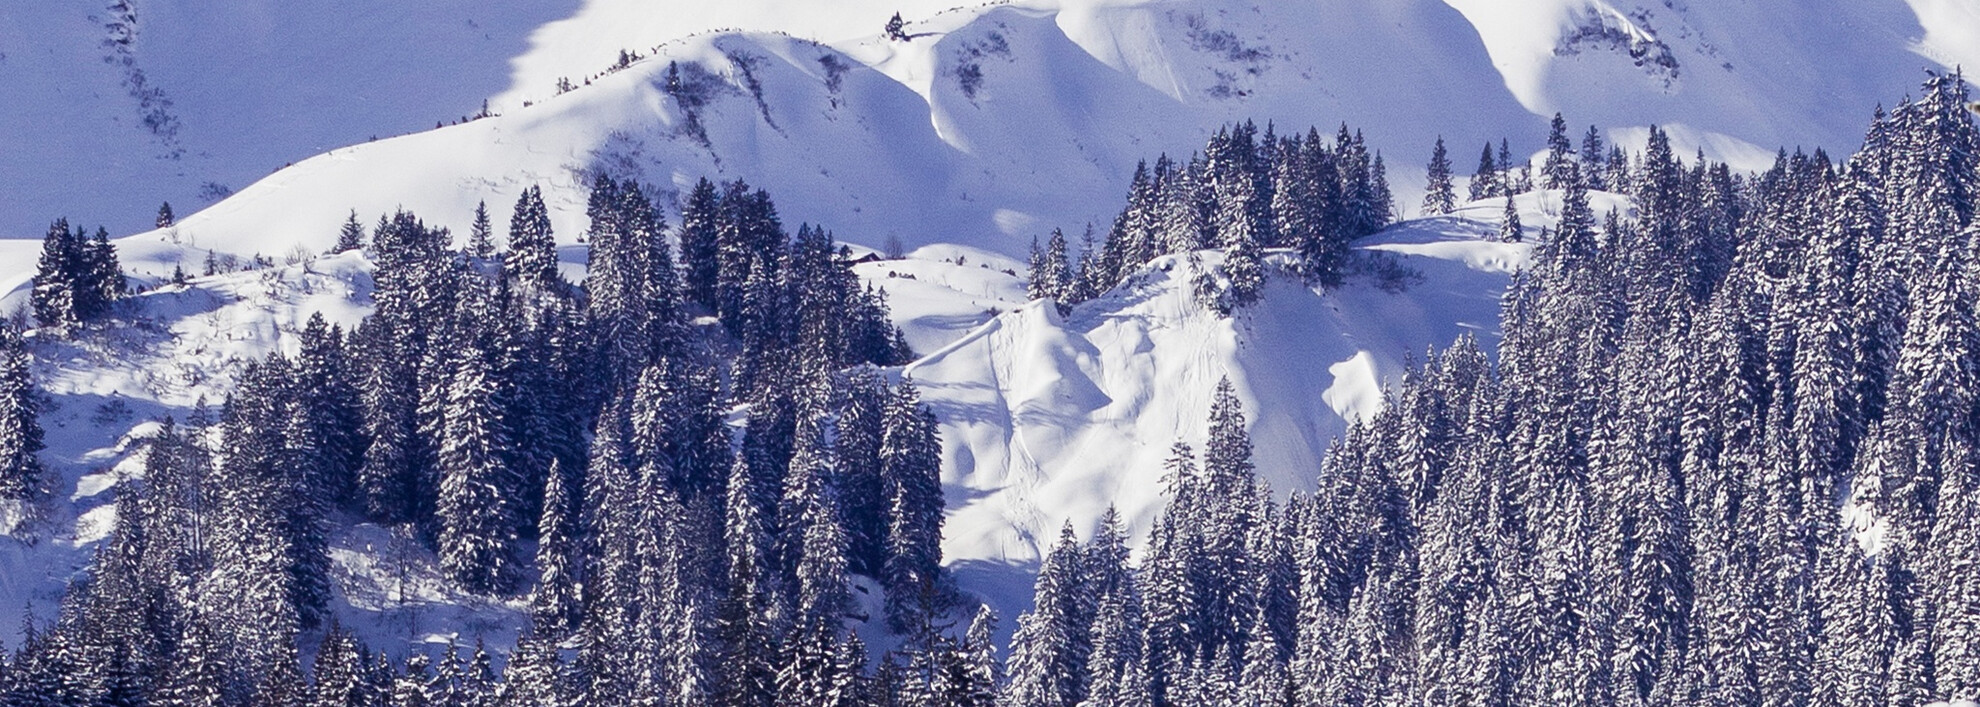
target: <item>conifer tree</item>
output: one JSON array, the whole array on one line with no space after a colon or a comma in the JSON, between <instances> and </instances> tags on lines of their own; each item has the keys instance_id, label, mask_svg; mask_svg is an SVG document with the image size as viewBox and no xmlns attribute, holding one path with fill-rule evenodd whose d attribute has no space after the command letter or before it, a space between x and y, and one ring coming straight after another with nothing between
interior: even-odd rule
<instances>
[{"instance_id":1,"label":"conifer tree","mask_svg":"<svg viewBox=\"0 0 1980 707\"><path fill-rule=\"evenodd\" d=\"M1082 552L1069 522L1062 528L1058 544L1051 550L1040 570L1034 594L1035 609L1021 616L1013 642L1003 703L1015 707L1072 707L1086 698L1087 667L1091 650L1089 639L1091 617L1086 603L1091 599L1081 581Z\"/></svg>"},{"instance_id":2,"label":"conifer tree","mask_svg":"<svg viewBox=\"0 0 1980 707\"><path fill-rule=\"evenodd\" d=\"M888 592L887 610L890 624L898 630L917 624L913 615L922 605L922 597L932 595L939 586L943 511L944 501L940 482L941 448L935 417L922 406L919 393L911 379L904 379L892 393L884 414L880 454L882 484L889 500L887 520L887 551L881 579Z\"/></svg>"},{"instance_id":3,"label":"conifer tree","mask_svg":"<svg viewBox=\"0 0 1980 707\"><path fill-rule=\"evenodd\" d=\"M1027 296L1034 300L1048 298L1064 300L1070 289L1072 282L1071 266L1068 260L1067 245L1062 231L1054 229L1043 252L1035 250L1028 277ZM1063 311L1070 305L1062 300L1059 305Z\"/></svg>"},{"instance_id":4,"label":"conifer tree","mask_svg":"<svg viewBox=\"0 0 1980 707\"><path fill-rule=\"evenodd\" d=\"M31 302L35 317L43 326L57 328L70 327L82 320L83 295L78 289L83 259L83 244L80 232L71 230L65 219L59 219L51 225L45 238L33 283Z\"/></svg>"},{"instance_id":5,"label":"conifer tree","mask_svg":"<svg viewBox=\"0 0 1980 707\"><path fill-rule=\"evenodd\" d=\"M724 592L717 609L714 634L717 678L714 703L726 707L759 707L770 704L776 693L775 645L768 619L772 601L763 552L766 543L756 501L752 497L749 465L739 456L733 465L727 488L724 542L726 553Z\"/></svg>"},{"instance_id":6,"label":"conifer tree","mask_svg":"<svg viewBox=\"0 0 1980 707\"><path fill-rule=\"evenodd\" d=\"M1596 126L1591 125L1583 139L1580 155L1580 174L1587 182L1589 188L1593 190L1608 190L1605 160L1606 156L1602 135Z\"/></svg>"},{"instance_id":7,"label":"conifer tree","mask_svg":"<svg viewBox=\"0 0 1980 707\"><path fill-rule=\"evenodd\" d=\"M358 221L356 212L353 208L339 232L338 238L330 252L335 253L340 253L358 250L363 247L364 231L363 227Z\"/></svg>"},{"instance_id":8,"label":"conifer tree","mask_svg":"<svg viewBox=\"0 0 1980 707\"><path fill-rule=\"evenodd\" d=\"M1568 180L1572 178L1569 165L1576 159L1573 143L1567 132L1567 125L1562 115L1557 112L1550 123L1550 132L1547 140L1548 152L1543 168L1543 189L1561 189L1566 188Z\"/></svg>"},{"instance_id":9,"label":"conifer tree","mask_svg":"<svg viewBox=\"0 0 1980 707\"><path fill-rule=\"evenodd\" d=\"M1422 207L1423 214L1448 214L1455 210L1456 206L1454 187L1452 181L1451 164L1444 145L1443 139L1439 137L1436 142L1427 172L1427 188Z\"/></svg>"},{"instance_id":10,"label":"conifer tree","mask_svg":"<svg viewBox=\"0 0 1980 707\"><path fill-rule=\"evenodd\" d=\"M1493 156L1493 148L1488 142L1483 149L1478 166L1470 180L1468 186L1470 200L1475 201L1502 195L1503 189L1499 167Z\"/></svg>"},{"instance_id":11,"label":"conifer tree","mask_svg":"<svg viewBox=\"0 0 1980 707\"><path fill-rule=\"evenodd\" d=\"M839 496L842 524L848 536L848 560L851 571L874 577L880 577L887 558L891 510L882 455L886 414L889 408L890 396L888 390L871 368L862 367L851 372L842 383L840 414L836 426L835 451L838 461L835 487Z\"/></svg>"},{"instance_id":12,"label":"conifer tree","mask_svg":"<svg viewBox=\"0 0 1980 707\"><path fill-rule=\"evenodd\" d=\"M1501 242L1521 242L1524 237L1524 229L1520 220L1516 197L1508 196L1506 198L1499 238Z\"/></svg>"},{"instance_id":13,"label":"conifer tree","mask_svg":"<svg viewBox=\"0 0 1980 707\"><path fill-rule=\"evenodd\" d=\"M474 212L466 253L472 257L482 259L492 258L495 254L494 245L492 239L492 227L487 211L485 201L479 201Z\"/></svg>"},{"instance_id":14,"label":"conifer tree","mask_svg":"<svg viewBox=\"0 0 1980 707\"><path fill-rule=\"evenodd\" d=\"M719 249L718 240L723 209L713 183L704 178L697 182L685 203L681 205L682 223L679 233L680 253L684 301L701 305L711 311L716 310L716 286L719 270Z\"/></svg>"},{"instance_id":15,"label":"conifer tree","mask_svg":"<svg viewBox=\"0 0 1980 707\"><path fill-rule=\"evenodd\" d=\"M574 627L581 612L579 589L576 509L570 483L558 460L553 460L546 478L542 514L538 524L536 562L539 579L531 600L533 634L549 639L565 635Z\"/></svg>"},{"instance_id":16,"label":"conifer tree","mask_svg":"<svg viewBox=\"0 0 1980 707\"><path fill-rule=\"evenodd\" d=\"M800 424L798 448L791 464L786 496L789 511L783 514L795 543L794 622L790 639L784 645L783 665L777 675L777 701L781 704L841 705L851 701L851 676L842 668L840 626L849 600L845 575L845 536L838 522L838 513L825 482L830 470L829 453L814 422Z\"/></svg>"},{"instance_id":17,"label":"conifer tree","mask_svg":"<svg viewBox=\"0 0 1980 707\"><path fill-rule=\"evenodd\" d=\"M521 495L503 461L509 456L509 447L494 399L494 385L486 362L478 355L467 355L460 360L448 388L443 436L438 459L439 482L436 515L440 525L438 537L441 563L448 573L470 591L487 594L505 592L513 578L511 554L516 535L510 499Z\"/></svg>"},{"instance_id":18,"label":"conifer tree","mask_svg":"<svg viewBox=\"0 0 1980 707\"><path fill-rule=\"evenodd\" d=\"M1397 210L1393 193L1386 175L1386 169L1383 156L1377 152L1370 168L1371 198L1370 202L1371 221L1368 227L1368 233L1376 232L1387 226L1394 220Z\"/></svg>"},{"instance_id":19,"label":"conifer tree","mask_svg":"<svg viewBox=\"0 0 1980 707\"><path fill-rule=\"evenodd\" d=\"M8 324L0 323L0 500L21 500L29 498L42 490L44 468L37 455L44 447L44 433L38 419L39 403L29 370L30 357L21 336Z\"/></svg>"},{"instance_id":20,"label":"conifer tree","mask_svg":"<svg viewBox=\"0 0 1980 707\"><path fill-rule=\"evenodd\" d=\"M540 187L530 186L521 193L512 215L503 266L505 275L520 286L535 291L552 291L561 280L557 270L558 259L547 209L542 199Z\"/></svg>"},{"instance_id":21,"label":"conifer tree","mask_svg":"<svg viewBox=\"0 0 1980 707\"><path fill-rule=\"evenodd\" d=\"M315 501L326 508L349 506L357 473L364 455L362 399L340 327L329 326L320 313L313 314L304 327L295 364L296 398L289 430L290 445L301 451L297 460L302 466L301 472Z\"/></svg>"}]
</instances>

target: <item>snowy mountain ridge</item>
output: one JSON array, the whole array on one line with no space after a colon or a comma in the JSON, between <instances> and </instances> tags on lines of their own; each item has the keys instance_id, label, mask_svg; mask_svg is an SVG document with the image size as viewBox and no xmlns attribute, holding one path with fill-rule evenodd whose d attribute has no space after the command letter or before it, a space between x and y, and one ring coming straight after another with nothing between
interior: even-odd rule
<instances>
[{"instance_id":1,"label":"snowy mountain ridge","mask_svg":"<svg viewBox=\"0 0 1980 707\"><path fill-rule=\"evenodd\" d=\"M1413 165L1441 133L1463 162L1472 146L1505 137L1530 152L1555 110L1637 148L1648 124L1669 125L1682 153L1698 149L1746 168L1764 166L1778 146L1854 147L1866 106L1909 89L1923 65L1971 61L1972 8L1936 0L1794 3L1776 0L1704 5L1557 0L1508 6L1462 1L1281 3L1222 0L1107 2L1037 0L942 10L947 2L852 3L813 13L770 2L705 3L593 0L578 7L508 5L348 8L367 20L237 0L203 8L138 2L128 32L107 12L76 18L67 6L21 8L0 29L21 50L0 61L0 84L31 98L0 112L0 134L31 150L0 167L22 190L0 210L0 232L27 239L57 214L131 234L150 222L153 202L172 201L183 216L225 196L224 205L182 220L177 241L245 256L322 247L349 209L371 217L402 206L445 224L464 218L475 202L510 203L525 184L544 183L565 242L577 234L584 172L625 172L678 191L698 176L742 177L782 195L791 220L825 223L855 242L964 243L1011 255L1040 230L1105 221L1136 160L1194 150L1217 125L1249 119L1292 127L1348 121L1390 156L1405 203L1421 182ZM152 120L132 120L131 73L165 110ZM479 90L497 117L397 138L365 142L480 113ZM903 12L911 41L889 42L877 29L893 10ZM684 66L686 82L667 89L668 64ZM19 267L0 268L0 288L18 283ZM174 126L170 148L145 124ZM336 194L334 199L292 199L293 193ZM623 51L642 58L615 72ZM21 244L0 243L9 265ZM578 89L557 96L560 78Z\"/></svg>"}]
</instances>

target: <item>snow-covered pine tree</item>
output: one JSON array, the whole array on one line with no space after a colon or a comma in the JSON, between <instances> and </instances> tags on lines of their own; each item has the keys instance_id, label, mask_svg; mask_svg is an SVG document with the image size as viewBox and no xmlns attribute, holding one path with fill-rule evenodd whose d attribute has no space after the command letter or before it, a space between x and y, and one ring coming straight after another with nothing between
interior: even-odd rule
<instances>
[{"instance_id":1,"label":"snow-covered pine tree","mask_svg":"<svg viewBox=\"0 0 1980 707\"><path fill-rule=\"evenodd\" d=\"M109 242L109 233L100 225L96 232L83 247L81 273L76 286L81 294L77 300L78 314L84 320L94 319L106 313L112 303L121 298L127 293L127 286L117 258L115 246Z\"/></svg>"},{"instance_id":2,"label":"snow-covered pine tree","mask_svg":"<svg viewBox=\"0 0 1980 707\"><path fill-rule=\"evenodd\" d=\"M1068 260L1068 248L1063 232L1058 229L1054 229L1044 250L1037 252L1027 278L1027 296L1033 300L1049 298L1063 299L1072 285L1071 265ZM1059 306L1064 309L1068 304L1061 302Z\"/></svg>"},{"instance_id":3,"label":"snow-covered pine tree","mask_svg":"<svg viewBox=\"0 0 1980 707\"><path fill-rule=\"evenodd\" d=\"M573 628L581 615L579 566L577 518L571 483L559 460L553 460L545 484L542 513L538 524L536 558L538 581L530 600L533 634L548 639L564 636Z\"/></svg>"},{"instance_id":4,"label":"snow-covered pine tree","mask_svg":"<svg viewBox=\"0 0 1980 707\"><path fill-rule=\"evenodd\" d=\"M1057 545L1050 551L1039 573L1034 592L1035 609L1021 616L1013 640L1003 703L1012 707L1074 707L1087 697L1087 668L1090 658L1091 596L1082 582L1083 551L1069 522L1062 528Z\"/></svg>"},{"instance_id":5,"label":"snow-covered pine tree","mask_svg":"<svg viewBox=\"0 0 1980 707\"><path fill-rule=\"evenodd\" d=\"M994 610L986 605L978 608L958 649L959 679L951 682L950 704L960 707L991 707L996 704L997 692L1001 672L996 656L995 635L998 616Z\"/></svg>"},{"instance_id":6,"label":"snow-covered pine tree","mask_svg":"<svg viewBox=\"0 0 1980 707\"><path fill-rule=\"evenodd\" d=\"M341 328L329 326L320 313L315 313L304 326L295 363L295 403L289 430L290 446L309 451L299 459L306 485L322 508L348 507L361 511L362 503L352 503L357 471L362 464L364 452L362 398L356 385L357 375L349 361Z\"/></svg>"},{"instance_id":7,"label":"snow-covered pine tree","mask_svg":"<svg viewBox=\"0 0 1980 707\"><path fill-rule=\"evenodd\" d=\"M343 253L362 249L365 232L363 227L358 221L356 211L353 209L339 231L338 237L332 249L331 253Z\"/></svg>"},{"instance_id":8,"label":"snow-covered pine tree","mask_svg":"<svg viewBox=\"0 0 1980 707\"><path fill-rule=\"evenodd\" d=\"M484 260L491 258L496 254L492 238L492 226L488 215L485 201L479 201L474 212L470 228L470 233L465 252L471 257Z\"/></svg>"},{"instance_id":9,"label":"snow-covered pine tree","mask_svg":"<svg viewBox=\"0 0 1980 707\"><path fill-rule=\"evenodd\" d=\"M1370 207L1373 218L1369 233L1378 231L1392 223L1397 212L1394 195L1387 177L1384 159L1378 150L1370 167L1371 197Z\"/></svg>"},{"instance_id":10,"label":"snow-covered pine tree","mask_svg":"<svg viewBox=\"0 0 1980 707\"><path fill-rule=\"evenodd\" d=\"M1144 623L1142 600L1132 574L1124 574L1121 582L1110 589L1095 590L1098 600L1091 632L1092 649L1086 668L1086 680L1089 690L1084 705L1103 706L1149 704L1149 687L1144 666L1146 658L1143 639ZM1095 550L1108 554L1107 546L1087 549L1091 560ZM1112 561L1102 556L1102 563L1111 565ZM1101 540L1101 533L1096 533L1096 542Z\"/></svg>"},{"instance_id":11,"label":"snow-covered pine tree","mask_svg":"<svg viewBox=\"0 0 1980 707\"><path fill-rule=\"evenodd\" d=\"M1249 126L1239 126L1236 130L1221 131L1212 138L1208 152L1209 191L1216 205L1215 216L1218 243L1225 251L1224 272L1230 283L1224 306L1231 310L1241 309L1256 301L1264 282L1262 243L1266 234L1254 203L1258 197L1252 166L1255 150Z\"/></svg>"},{"instance_id":12,"label":"snow-covered pine tree","mask_svg":"<svg viewBox=\"0 0 1980 707\"><path fill-rule=\"evenodd\" d=\"M719 250L718 241L723 208L714 184L705 178L698 180L685 202L681 204L682 223L679 231L680 263L683 286L683 299L712 311L716 310L716 286L719 270Z\"/></svg>"},{"instance_id":13,"label":"snow-covered pine tree","mask_svg":"<svg viewBox=\"0 0 1980 707\"><path fill-rule=\"evenodd\" d=\"M439 444L436 518L439 524L438 541L441 566L467 590L483 595L508 592L515 578L513 551L517 537L512 500L523 494L504 462L511 453L495 397L496 385L483 355L473 351L457 360L447 394L442 437Z\"/></svg>"},{"instance_id":14,"label":"snow-covered pine tree","mask_svg":"<svg viewBox=\"0 0 1980 707\"><path fill-rule=\"evenodd\" d=\"M1158 159L1156 170L1152 172L1145 160L1138 163L1130 184L1127 200L1119 219L1120 229L1124 241L1112 280L1117 283L1167 249L1160 241L1160 219L1159 208L1161 180L1168 169L1166 154Z\"/></svg>"},{"instance_id":15,"label":"snow-covered pine tree","mask_svg":"<svg viewBox=\"0 0 1980 707\"><path fill-rule=\"evenodd\" d=\"M840 500L841 523L848 536L848 559L850 571L873 577L881 577L888 551L890 509L881 456L884 437L883 421L888 408L889 394L884 384L871 367L853 369L842 381L838 397L840 402L834 445L838 461L837 476L833 483Z\"/></svg>"},{"instance_id":16,"label":"snow-covered pine tree","mask_svg":"<svg viewBox=\"0 0 1980 707\"><path fill-rule=\"evenodd\" d=\"M1572 177L1568 166L1575 161L1576 155L1572 141L1567 132L1567 124L1562 115L1557 112L1551 121L1549 134L1547 139L1548 151L1542 170L1543 177L1542 186L1547 189L1566 189L1567 181Z\"/></svg>"},{"instance_id":17,"label":"snow-covered pine tree","mask_svg":"<svg viewBox=\"0 0 1980 707\"><path fill-rule=\"evenodd\" d=\"M1512 243L1521 242L1524 238L1524 228L1520 220L1516 197L1508 196L1505 200L1505 204L1499 236L1499 241Z\"/></svg>"},{"instance_id":18,"label":"snow-covered pine tree","mask_svg":"<svg viewBox=\"0 0 1980 707\"><path fill-rule=\"evenodd\" d=\"M1516 181L1515 163L1509 147L1509 141L1502 137L1498 146L1496 164L1499 170L1498 181L1502 195L1515 195L1523 192L1516 188Z\"/></svg>"},{"instance_id":19,"label":"snow-covered pine tree","mask_svg":"<svg viewBox=\"0 0 1980 707\"><path fill-rule=\"evenodd\" d=\"M919 393L911 378L905 379L891 392L884 413L880 451L881 481L888 500L886 553L881 579L888 592L887 610L890 624L898 630L918 623L914 614L925 606L923 598L935 596L941 588L940 552L944 501L941 485L941 445L935 417L921 403Z\"/></svg>"},{"instance_id":20,"label":"snow-covered pine tree","mask_svg":"<svg viewBox=\"0 0 1980 707\"><path fill-rule=\"evenodd\" d=\"M753 277L774 283L787 237L774 205L767 193L760 190L751 191L748 185L739 180L726 185L720 201L723 215L717 233L716 310L732 336L742 336L746 315L744 311L752 301L750 281Z\"/></svg>"},{"instance_id":21,"label":"snow-covered pine tree","mask_svg":"<svg viewBox=\"0 0 1980 707\"><path fill-rule=\"evenodd\" d=\"M1249 637L1245 646L1238 688L1244 703L1261 707L1287 707L1292 704L1293 695L1287 663L1282 660L1281 651L1265 610L1262 605L1248 631Z\"/></svg>"},{"instance_id":22,"label":"snow-covered pine tree","mask_svg":"<svg viewBox=\"0 0 1980 707\"><path fill-rule=\"evenodd\" d=\"M1427 186L1422 207L1423 214L1448 214L1455 210L1456 204L1451 164L1442 137L1439 136L1433 149L1433 153L1427 169Z\"/></svg>"},{"instance_id":23,"label":"snow-covered pine tree","mask_svg":"<svg viewBox=\"0 0 1980 707\"><path fill-rule=\"evenodd\" d=\"M845 535L838 523L838 512L826 482L831 474L830 451L815 420L799 424L797 451L791 462L786 491L787 542L796 553L791 635L783 647L783 663L776 677L777 703L836 706L851 703L851 680L840 661L842 623L849 598L846 578Z\"/></svg>"},{"instance_id":24,"label":"snow-covered pine tree","mask_svg":"<svg viewBox=\"0 0 1980 707\"><path fill-rule=\"evenodd\" d=\"M45 237L33 284L30 300L35 319L43 326L58 329L73 326L81 320L81 295L78 290L80 280L84 246L80 232L71 230L66 219L58 219L50 227Z\"/></svg>"},{"instance_id":25,"label":"snow-covered pine tree","mask_svg":"<svg viewBox=\"0 0 1980 707\"><path fill-rule=\"evenodd\" d=\"M554 707L567 704L562 685L562 667L555 642L544 638L526 635L518 639L516 647L506 667L495 704L501 707Z\"/></svg>"},{"instance_id":26,"label":"snow-covered pine tree","mask_svg":"<svg viewBox=\"0 0 1980 707\"><path fill-rule=\"evenodd\" d=\"M503 273L516 287L527 292L554 292L561 281L557 268L558 258L547 208L543 202L540 187L532 185L522 192L512 213L506 247L503 257Z\"/></svg>"},{"instance_id":27,"label":"snow-covered pine tree","mask_svg":"<svg viewBox=\"0 0 1980 707\"><path fill-rule=\"evenodd\" d=\"M1604 139L1596 126L1591 125L1583 138L1579 157L1581 175L1587 182L1591 190L1607 190Z\"/></svg>"},{"instance_id":28,"label":"snow-covered pine tree","mask_svg":"<svg viewBox=\"0 0 1980 707\"><path fill-rule=\"evenodd\" d=\"M1503 184L1498 164L1494 159L1492 146L1488 142L1483 149L1479 163L1468 184L1469 198L1474 201L1503 195Z\"/></svg>"},{"instance_id":29,"label":"snow-covered pine tree","mask_svg":"<svg viewBox=\"0 0 1980 707\"><path fill-rule=\"evenodd\" d=\"M370 704L365 676L367 661L355 637L333 619L319 647L312 668L312 687L309 705L322 707Z\"/></svg>"},{"instance_id":30,"label":"snow-covered pine tree","mask_svg":"<svg viewBox=\"0 0 1980 707\"><path fill-rule=\"evenodd\" d=\"M727 487L724 542L726 558L724 589L716 611L712 639L716 677L713 703L722 707L763 707L769 705L776 695L777 672L774 657L778 650L769 615L776 601L771 592L764 552L768 542L758 517L758 505L750 492L751 476L748 463L739 455L732 466Z\"/></svg>"},{"instance_id":31,"label":"snow-covered pine tree","mask_svg":"<svg viewBox=\"0 0 1980 707\"><path fill-rule=\"evenodd\" d=\"M30 498L42 490L44 468L37 455L44 447L44 433L38 419L39 403L29 368L30 356L21 335L10 324L0 323L0 500L22 500Z\"/></svg>"}]
</instances>

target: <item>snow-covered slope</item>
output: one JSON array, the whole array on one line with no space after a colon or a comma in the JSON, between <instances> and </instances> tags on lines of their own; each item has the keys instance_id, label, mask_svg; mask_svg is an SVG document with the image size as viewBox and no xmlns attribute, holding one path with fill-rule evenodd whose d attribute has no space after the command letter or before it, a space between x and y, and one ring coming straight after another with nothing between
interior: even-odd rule
<instances>
[{"instance_id":1,"label":"snow-covered slope","mask_svg":"<svg viewBox=\"0 0 1980 707\"><path fill-rule=\"evenodd\" d=\"M56 607L68 580L88 561L89 550L115 526L117 486L143 473L142 440L156 432L163 417L186 421L201 400L218 406L249 362L279 350L294 355L300 330L314 313L349 328L369 312L370 264L355 252L287 266L196 279L185 286L166 286L123 301L111 321L69 339L30 336L35 379L50 403L41 416L49 447L40 456L53 474L53 495L26 512L9 502L0 502L0 611L18 615L29 607L44 618ZM331 572L341 620L380 646L485 635L496 645L507 645L521 626L519 607L462 594L443 579L436 560L417 540L371 524L335 523L330 540Z\"/></svg>"},{"instance_id":2,"label":"snow-covered slope","mask_svg":"<svg viewBox=\"0 0 1980 707\"><path fill-rule=\"evenodd\" d=\"M532 31L578 10L579 0L354 0L333 3L272 0L127 0L128 16L111 0L0 3L0 159L0 183L8 187L0 203L0 233L7 237L38 236L53 217L66 215L125 234L149 228L160 201L169 201L183 216L290 163L337 147L426 129L479 112L483 100L510 85L509 59L527 52Z\"/></svg>"},{"instance_id":3,"label":"snow-covered slope","mask_svg":"<svg viewBox=\"0 0 1980 707\"><path fill-rule=\"evenodd\" d=\"M1432 139L1447 137L1463 171L1472 146L1504 135L1533 150L1552 110L1635 141L1648 123L1674 124L1679 146L1754 166L1780 145L1853 146L1871 105L1914 86L1921 67L1969 60L1980 20L1969 6L1937 0L1746 0L1724 3L1540 0L1516 4L1439 0L1031 0L939 11L951 0L846 0L832 3L656 1L363 3L321 9L260 0L136 2L134 40L119 45L118 12L65 3L16 4L0 11L0 142L11 148L0 164L0 234L32 238L57 214L131 234L146 227L159 200L173 200L182 216L228 190L239 193L168 233L145 236L247 255L323 247L351 208L368 218L403 205L436 222L464 226L474 201L486 199L501 213L524 184L545 183L561 236L571 243L580 228L583 178L591 169L640 176L668 190L703 176L746 179L776 192L789 220L825 223L853 242L961 243L1011 255L1044 230L1107 221L1136 159L1195 150L1218 124L1249 118L1290 126L1355 124L1388 156L1406 206ZM501 117L370 143L477 111L484 97ZM889 42L876 33L895 10L905 14L912 42ZM0 250L0 288L17 282L28 260ZM650 58L605 77L622 48ZM666 66L680 60L686 93L667 91ZM556 96L558 77L587 86Z\"/></svg>"},{"instance_id":4,"label":"snow-covered slope","mask_svg":"<svg viewBox=\"0 0 1980 707\"><path fill-rule=\"evenodd\" d=\"M1062 316L1051 302L1034 302L998 317L906 368L942 424L949 507L943 554L970 588L1017 607L1029 598L1028 578L1064 521L1087 533L1109 506L1118 508L1136 534L1144 532L1163 504L1161 478L1172 444L1181 440L1201 450L1214 385L1229 376L1247 408L1260 474L1280 489L1309 489L1327 445L1354 419L1374 413L1409 362L1468 333L1489 350L1496 349L1500 298L1510 275L1530 257L1531 244L1496 242L1503 199L1470 204L1450 217L1407 222L1357 244L1364 257L1381 253L1422 276L1400 293L1384 289L1372 278L1360 277L1333 291L1310 288L1286 270L1291 254L1270 257L1271 277L1260 304L1224 319L1190 297L1193 268L1218 266L1217 253L1202 253L1200 267L1176 255L1158 259L1117 289ZM1522 221L1532 230L1553 224L1558 192L1521 196ZM1592 203L1601 211L1630 208L1620 197L1597 193Z\"/></svg>"}]
</instances>

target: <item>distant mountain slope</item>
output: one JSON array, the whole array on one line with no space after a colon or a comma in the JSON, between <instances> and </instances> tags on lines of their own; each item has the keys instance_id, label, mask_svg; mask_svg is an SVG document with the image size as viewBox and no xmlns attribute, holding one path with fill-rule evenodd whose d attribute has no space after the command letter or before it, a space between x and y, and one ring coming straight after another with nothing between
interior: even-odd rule
<instances>
[{"instance_id":1,"label":"distant mountain slope","mask_svg":"<svg viewBox=\"0 0 1980 707\"><path fill-rule=\"evenodd\" d=\"M1536 149L1552 110L1630 143L1651 123L1671 124L1679 146L1754 167L1783 145L1854 147L1869 105L1915 86L1921 69L1966 59L1980 22L1969 9L1932 0L1764 0L1702 4L1551 0L1508 7L1471 1L1043 0L938 11L946 0L812 4L663 2L369 4L317 10L258 0L192 4L136 1L132 24L105 8L27 4L0 13L0 86L13 98L0 107L0 141L15 147L1 163L0 234L33 238L57 214L131 234L147 227L158 202L170 199L183 217L229 191L239 195L181 224L178 243L248 255L325 245L350 208L367 217L402 206L462 231L475 200L507 205L525 183L546 183L563 238L576 238L585 170L633 173L670 189L701 176L747 179L777 192L790 220L826 223L852 242L962 243L1014 255L1033 234L1110 219L1135 161L1163 152L1186 155L1220 124L1250 118L1288 129L1351 123L1385 153L1407 207L1432 139L1444 135L1463 174L1477 145L1505 135L1521 152ZM500 117L402 138L368 142L476 112L485 97ZM880 25L897 9L909 20L910 43L879 38ZM622 49L648 58L607 77ZM17 281L22 260L0 264L0 288ZM670 93L666 67L691 64ZM557 97L556 79L569 77L579 90Z\"/></svg>"}]
</instances>

